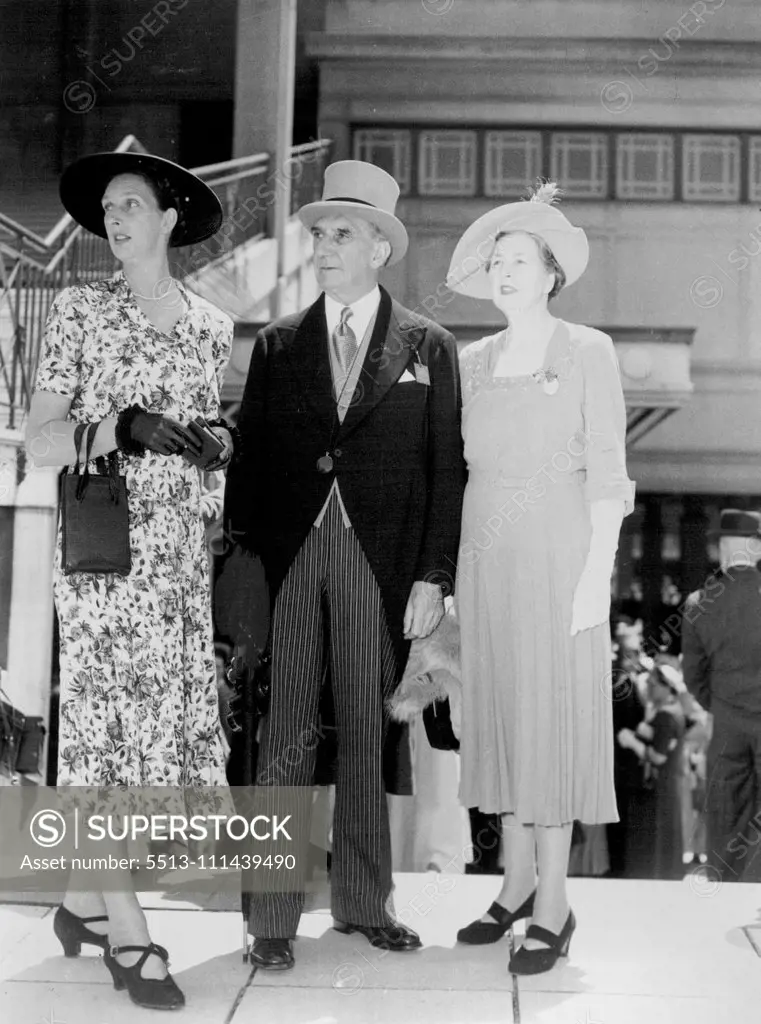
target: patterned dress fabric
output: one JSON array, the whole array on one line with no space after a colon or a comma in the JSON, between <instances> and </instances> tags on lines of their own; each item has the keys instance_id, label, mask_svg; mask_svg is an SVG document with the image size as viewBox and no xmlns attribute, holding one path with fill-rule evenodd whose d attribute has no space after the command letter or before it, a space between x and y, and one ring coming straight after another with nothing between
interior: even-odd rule
<instances>
[{"instance_id":1,"label":"patterned dress fabric","mask_svg":"<svg viewBox=\"0 0 761 1024\"><path fill-rule=\"evenodd\" d=\"M612 339L596 330L559 321L547 348L543 370L533 375L494 378L492 370L500 334L477 341L462 352L463 432L469 475L464 501L456 600L461 629L463 700L461 801L486 813L513 813L518 823L551 826L578 820L592 825L616 820L611 697L611 653L608 623L570 636L572 597L588 552L591 533L590 502L606 498L624 499L630 512L634 493L625 468L625 408Z\"/></svg>"},{"instance_id":2,"label":"patterned dress fabric","mask_svg":"<svg viewBox=\"0 0 761 1024\"><path fill-rule=\"evenodd\" d=\"M132 565L130 576L61 573L60 531L54 569L54 592L60 632L60 708L58 784L88 786L225 786L224 754L218 710L207 553L201 503L202 491L199 471L177 456L127 456L119 452L120 469L127 479ZM121 271L110 279L65 289L55 300L48 321L35 389L73 398L69 417L83 423L113 416L132 403L186 422L200 414L212 419L219 415L219 393L232 342L232 322L224 313L182 288L188 307L170 335L163 334L143 315Z\"/></svg>"}]
</instances>

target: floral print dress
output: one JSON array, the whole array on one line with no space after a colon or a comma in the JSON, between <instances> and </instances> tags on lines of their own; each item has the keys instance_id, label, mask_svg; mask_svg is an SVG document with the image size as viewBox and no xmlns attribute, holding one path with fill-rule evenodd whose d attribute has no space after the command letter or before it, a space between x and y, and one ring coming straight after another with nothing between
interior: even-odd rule
<instances>
[{"instance_id":1,"label":"floral print dress","mask_svg":"<svg viewBox=\"0 0 761 1024\"><path fill-rule=\"evenodd\" d=\"M60 711L58 784L88 786L224 786L225 768L218 709L207 552L201 506L200 472L180 457L147 452L142 457L119 455L120 471L126 475L132 560L130 576L61 573L60 530L54 568L54 591L60 631ZM186 423L199 414L212 419L219 415L219 393L232 342L232 320L180 286L188 306L170 336L162 333L143 315L122 272L110 279L66 289L57 296L48 319L35 390L71 397L70 419L87 423L114 416L133 403Z\"/></svg>"}]
</instances>

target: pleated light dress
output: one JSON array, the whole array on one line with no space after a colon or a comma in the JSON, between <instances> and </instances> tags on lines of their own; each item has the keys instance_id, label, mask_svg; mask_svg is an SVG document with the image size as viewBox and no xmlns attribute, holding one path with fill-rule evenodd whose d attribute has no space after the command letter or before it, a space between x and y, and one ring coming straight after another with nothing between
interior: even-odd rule
<instances>
[{"instance_id":1,"label":"pleated light dress","mask_svg":"<svg viewBox=\"0 0 761 1024\"><path fill-rule=\"evenodd\" d=\"M552 826L578 820L590 824L617 821L614 786L610 640L608 622L570 637L572 598L590 546L590 502L608 498L625 499L627 512L633 508L633 487L625 468L625 406L612 339L596 330L560 321L548 345L543 370L531 376L494 378L492 371L500 334L484 338L462 352L463 433L469 477L465 494L455 600L460 621L463 691L460 797L464 805L489 813L513 813L518 823Z\"/></svg>"}]
</instances>

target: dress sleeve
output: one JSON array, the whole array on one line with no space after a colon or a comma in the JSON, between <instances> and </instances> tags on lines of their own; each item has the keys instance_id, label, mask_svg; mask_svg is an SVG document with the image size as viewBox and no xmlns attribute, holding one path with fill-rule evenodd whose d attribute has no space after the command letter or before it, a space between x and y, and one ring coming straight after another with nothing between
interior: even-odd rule
<instances>
[{"instance_id":1,"label":"dress sleeve","mask_svg":"<svg viewBox=\"0 0 761 1024\"><path fill-rule=\"evenodd\" d=\"M74 397L80 385L80 371L83 336L83 314L80 289L71 287L63 290L55 299L48 314L42 343L40 359L35 379L35 390L52 393L64 397Z\"/></svg>"},{"instance_id":2,"label":"dress sleeve","mask_svg":"<svg viewBox=\"0 0 761 1024\"><path fill-rule=\"evenodd\" d=\"M210 419L216 419L220 414L222 387L231 352L233 336L233 322L230 317L218 310L208 310L205 328L201 335L201 352L208 386L206 396L205 415Z\"/></svg>"},{"instance_id":3,"label":"dress sleeve","mask_svg":"<svg viewBox=\"0 0 761 1024\"><path fill-rule=\"evenodd\" d=\"M625 503L625 515L632 513L634 505L634 484L627 476L625 451L626 417L623 391L613 343L609 336L596 331L592 338L585 339L580 348L580 353L584 384L583 411L586 446L586 497L589 502L608 499L622 499Z\"/></svg>"},{"instance_id":4,"label":"dress sleeve","mask_svg":"<svg viewBox=\"0 0 761 1024\"><path fill-rule=\"evenodd\" d=\"M229 317L225 316L216 333L213 348L215 369L218 391L221 396L224 379L231 353L234 327L233 322Z\"/></svg>"}]
</instances>

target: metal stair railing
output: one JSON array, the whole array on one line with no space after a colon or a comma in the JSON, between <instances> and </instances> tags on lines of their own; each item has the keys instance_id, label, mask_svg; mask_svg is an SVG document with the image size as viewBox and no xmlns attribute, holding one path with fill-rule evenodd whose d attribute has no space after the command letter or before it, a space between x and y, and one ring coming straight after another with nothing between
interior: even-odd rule
<instances>
[{"instance_id":1,"label":"metal stair railing","mask_svg":"<svg viewBox=\"0 0 761 1024\"><path fill-rule=\"evenodd\" d=\"M65 287L110 276L118 266L107 241L85 231L66 213L44 239L0 212L0 428L20 429L28 410L48 311L56 293ZM188 277L216 264L221 266L238 246L272 235L277 175L288 175L291 183L291 211L320 196L324 169L328 161L331 143L326 139L293 148L287 167L271 169L269 154L263 153L192 169L218 194L225 214L220 230L206 242L170 252L170 269L179 277ZM130 134L116 148L115 152L146 152L139 140Z\"/></svg>"}]
</instances>

